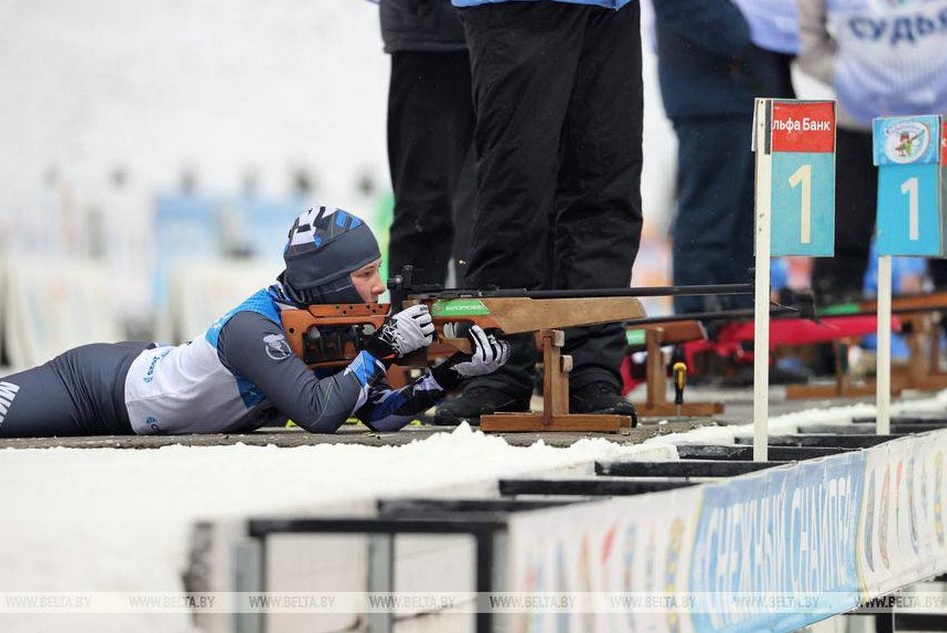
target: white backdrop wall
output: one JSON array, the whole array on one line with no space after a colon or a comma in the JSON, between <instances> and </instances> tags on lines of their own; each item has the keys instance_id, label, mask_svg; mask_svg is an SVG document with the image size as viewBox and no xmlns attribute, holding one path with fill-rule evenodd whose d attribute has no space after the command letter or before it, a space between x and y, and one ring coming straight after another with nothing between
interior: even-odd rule
<instances>
[{"instance_id":1,"label":"white backdrop wall","mask_svg":"<svg viewBox=\"0 0 947 633\"><path fill-rule=\"evenodd\" d=\"M286 194L292 168L310 167L318 179L318 197L342 207L360 203L354 182L365 173L387 186L385 119L389 59L382 51L376 5L364 0L83 0L3 0L0 13L5 33L0 43L0 135L5 141L0 157L0 207L8 224L26 224L25 216L48 205L50 197L65 197L72 208L91 206L107 194L109 173L120 165L129 171L129 187L139 192L144 205L156 188L173 188L185 168L193 169L205 191L234 191L247 171L257 172L264 192ZM645 67L648 104L646 209L656 209L669 190L673 139L661 110L650 51ZM57 170L63 185L54 193L43 180L51 168ZM656 216L666 223L665 208ZM141 207L128 212L142 215Z\"/></svg>"},{"instance_id":2,"label":"white backdrop wall","mask_svg":"<svg viewBox=\"0 0 947 633\"><path fill-rule=\"evenodd\" d=\"M176 191L186 170L195 176L198 195L224 200L242 195L244 180L255 179L260 197L286 201L292 193L292 176L301 169L314 178L313 202L344 207L369 216L376 214L380 197L389 190L385 130L389 59L382 51L376 4L363 0L126 0L3 0L0 4L0 138L0 253L16 273L24 252L57 265L62 259L98 253L106 276L117 289L119 317L153 320L164 307L153 302L154 270L161 257L152 225L157 195ZM653 54L645 43L646 106L644 196L646 231L635 283L662 283L670 265L662 241L670 222L675 140L661 108ZM374 192L359 186L367 179L375 184ZM126 178L120 187L113 176L120 170Z\"/></svg>"},{"instance_id":3,"label":"white backdrop wall","mask_svg":"<svg viewBox=\"0 0 947 633\"><path fill-rule=\"evenodd\" d=\"M185 166L195 169L199 182L212 190L233 190L246 170L256 169L266 190L283 193L288 186L288 170L300 164L317 170L324 194L344 205L355 174L365 170L378 178L386 175L383 108L386 99L388 58L382 53L375 5L360 0L278 0L270 3L247 0L84 0L5 0L0 6L5 35L0 44L0 135L6 142L0 161L3 206L16 212L35 207L47 169L56 168L74 190L77 204L98 197L110 170L123 164L142 191L172 186Z\"/></svg>"}]
</instances>

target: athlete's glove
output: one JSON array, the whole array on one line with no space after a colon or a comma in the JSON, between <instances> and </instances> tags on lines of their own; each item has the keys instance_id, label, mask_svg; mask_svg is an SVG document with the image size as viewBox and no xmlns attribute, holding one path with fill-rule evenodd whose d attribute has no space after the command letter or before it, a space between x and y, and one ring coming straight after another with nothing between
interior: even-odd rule
<instances>
[{"instance_id":1,"label":"athlete's glove","mask_svg":"<svg viewBox=\"0 0 947 633\"><path fill-rule=\"evenodd\" d=\"M440 386L445 390L451 390L461 379L492 373L506 363L510 354L510 346L508 342L493 333L486 333L480 326L474 325L468 330L467 335L471 342L471 354L457 352L432 370L432 375Z\"/></svg>"},{"instance_id":2,"label":"athlete's glove","mask_svg":"<svg viewBox=\"0 0 947 633\"><path fill-rule=\"evenodd\" d=\"M402 358L410 353L425 347L432 342L435 329L428 308L426 304L416 304L388 318L381 327L368 341L365 348L371 355L380 360L390 361Z\"/></svg>"}]
</instances>

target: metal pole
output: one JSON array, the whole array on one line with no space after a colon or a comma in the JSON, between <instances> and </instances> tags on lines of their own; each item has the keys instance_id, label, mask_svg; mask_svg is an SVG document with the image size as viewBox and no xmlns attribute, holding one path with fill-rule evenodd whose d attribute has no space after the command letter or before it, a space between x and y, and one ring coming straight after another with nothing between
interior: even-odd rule
<instances>
[{"instance_id":1,"label":"metal pole","mask_svg":"<svg viewBox=\"0 0 947 633\"><path fill-rule=\"evenodd\" d=\"M394 588L394 535L386 533L375 533L368 536L368 574L367 583L369 592L376 593L392 593ZM372 633L390 633L393 629L393 612L372 612L367 615L367 632Z\"/></svg>"},{"instance_id":2,"label":"metal pole","mask_svg":"<svg viewBox=\"0 0 947 633\"><path fill-rule=\"evenodd\" d=\"M476 544L476 560L475 564L476 570L475 582L477 598L477 612L475 616L475 633L493 633L493 615L489 603L489 595L493 592L494 570L494 531L490 529L478 529L474 535Z\"/></svg>"},{"instance_id":3,"label":"metal pole","mask_svg":"<svg viewBox=\"0 0 947 633\"><path fill-rule=\"evenodd\" d=\"M265 538L249 538L237 542L233 547L233 586L238 595L249 593L264 593L266 588L265 577ZM263 633L265 626L265 612L246 612L242 610L245 605L237 605L233 618L234 632L239 633Z\"/></svg>"},{"instance_id":4,"label":"metal pole","mask_svg":"<svg viewBox=\"0 0 947 633\"><path fill-rule=\"evenodd\" d=\"M772 158L768 145L769 136L771 100L757 98L755 104L754 149L756 153L755 242L754 359L754 461L767 461L768 443L769 343L770 265L771 237Z\"/></svg>"},{"instance_id":5,"label":"metal pole","mask_svg":"<svg viewBox=\"0 0 947 633\"><path fill-rule=\"evenodd\" d=\"M877 350L876 363L876 433L880 435L890 435L890 411L891 391L890 386L891 364L891 314L892 292L892 257L888 255L878 256Z\"/></svg>"}]
</instances>

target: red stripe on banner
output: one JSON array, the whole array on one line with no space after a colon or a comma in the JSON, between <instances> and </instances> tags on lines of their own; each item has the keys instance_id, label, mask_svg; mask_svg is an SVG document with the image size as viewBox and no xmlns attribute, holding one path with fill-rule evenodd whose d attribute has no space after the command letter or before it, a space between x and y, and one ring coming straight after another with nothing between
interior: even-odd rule
<instances>
[{"instance_id":1,"label":"red stripe on banner","mask_svg":"<svg viewBox=\"0 0 947 633\"><path fill-rule=\"evenodd\" d=\"M942 121L941 132L940 146L941 150L940 157L940 166L947 166L947 120Z\"/></svg>"},{"instance_id":2,"label":"red stripe on banner","mask_svg":"<svg viewBox=\"0 0 947 633\"><path fill-rule=\"evenodd\" d=\"M835 110L833 102L802 102L774 101L771 126L772 152L830 153L835 150Z\"/></svg>"}]
</instances>

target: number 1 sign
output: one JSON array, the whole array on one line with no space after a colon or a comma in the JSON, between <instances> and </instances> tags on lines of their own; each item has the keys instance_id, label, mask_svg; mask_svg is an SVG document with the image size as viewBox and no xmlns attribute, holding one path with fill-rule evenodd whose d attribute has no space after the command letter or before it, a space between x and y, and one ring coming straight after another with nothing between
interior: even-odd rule
<instances>
[{"instance_id":1,"label":"number 1 sign","mask_svg":"<svg viewBox=\"0 0 947 633\"><path fill-rule=\"evenodd\" d=\"M835 164L835 105L833 101L778 100L757 98L755 102L752 148L756 153L755 207L754 348L754 461L767 460L769 359L770 256L790 255L832 256L834 252Z\"/></svg>"},{"instance_id":2,"label":"number 1 sign","mask_svg":"<svg viewBox=\"0 0 947 633\"><path fill-rule=\"evenodd\" d=\"M832 256L834 252L835 161L835 103L829 101L773 100L770 111L769 134L769 152L771 156L772 191L771 195L772 223L771 256L791 255Z\"/></svg>"},{"instance_id":3,"label":"number 1 sign","mask_svg":"<svg viewBox=\"0 0 947 633\"><path fill-rule=\"evenodd\" d=\"M947 255L947 242L944 193L941 188L942 164L947 163L947 149L942 148L942 121L938 115L876 118L873 123L874 164L879 167L877 231L878 255L905 255L942 257Z\"/></svg>"}]
</instances>

